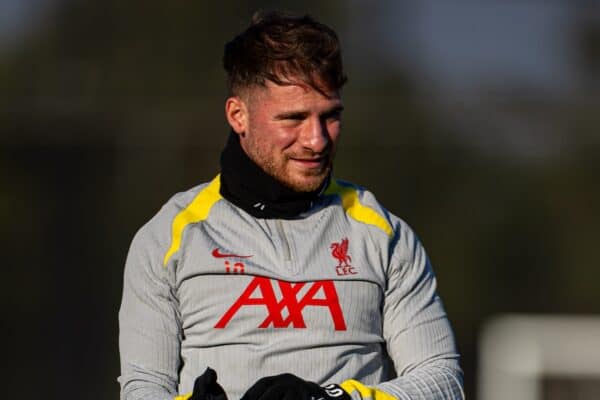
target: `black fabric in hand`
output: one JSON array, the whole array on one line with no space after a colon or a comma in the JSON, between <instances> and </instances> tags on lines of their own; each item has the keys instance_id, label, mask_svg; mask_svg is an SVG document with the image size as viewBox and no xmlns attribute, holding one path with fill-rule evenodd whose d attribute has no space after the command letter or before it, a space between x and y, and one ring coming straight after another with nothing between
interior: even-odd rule
<instances>
[{"instance_id":1,"label":"black fabric in hand","mask_svg":"<svg viewBox=\"0 0 600 400\"><path fill-rule=\"evenodd\" d=\"M317 383L306 381L292 374L288 373L259 379L242 397L241 400L351 400L351 396L339 386L334 384L323 387L319 386Z\"/></svg>"},{"instance_id":2,"label":"black fabric in hand","mask_svg":"<svg viewBox=\"0 0 600 400\"><path fill-rule=\"evenodd\" d=\"M188 400L227 400L226 394L222 387L217 382L217 374L213 369L207 368L205 372L200 376L196 378L192 395Z\"/></svg>"}]
</instances>

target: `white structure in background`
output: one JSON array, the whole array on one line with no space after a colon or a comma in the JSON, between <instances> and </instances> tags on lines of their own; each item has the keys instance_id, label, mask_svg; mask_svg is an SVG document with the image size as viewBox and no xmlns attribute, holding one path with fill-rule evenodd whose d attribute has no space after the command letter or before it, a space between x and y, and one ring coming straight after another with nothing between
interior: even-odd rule
<instances>
[{"instance_id":1,"label":"white structure in background","mask_svg":"<svg viewBox=\"0 0 600 400\"><path fill-rule=\"evenodd\" d=\"M542 384L544 378L591 379L600 381L600 316L549 316L527 315L506 315L494 319L485 325L480 340L479 385L478 400L542 400L543 391Z\"/></svg>"}]
</instances>

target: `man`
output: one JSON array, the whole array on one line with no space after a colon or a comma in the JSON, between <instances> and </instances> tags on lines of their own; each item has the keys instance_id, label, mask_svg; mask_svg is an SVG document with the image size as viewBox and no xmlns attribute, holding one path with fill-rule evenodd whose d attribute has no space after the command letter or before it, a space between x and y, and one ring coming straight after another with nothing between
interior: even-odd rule
<instances>
[{"instance_id":1,"label":"man","mask_svg":"<svg viewBox=\"0 0 600 400\"><path fill-rule=\"evenodd\" d=\"M121 399L220 399L267 400L360 399L462 399L462 375L452 332L436 290L435 278L425 252L408 225L382 207L368 190L331 178L332 165L340 134L343 105L340 92L345 80L337 35L329 28L309 18L272 13L255 16L250 27L226 45L224 59L230 93L225 105L226 118L233 131L221 156L221 173L212 181L175 196L135 236L126 262L123 299L120 313Z\"/></svg>"}]
</instances>

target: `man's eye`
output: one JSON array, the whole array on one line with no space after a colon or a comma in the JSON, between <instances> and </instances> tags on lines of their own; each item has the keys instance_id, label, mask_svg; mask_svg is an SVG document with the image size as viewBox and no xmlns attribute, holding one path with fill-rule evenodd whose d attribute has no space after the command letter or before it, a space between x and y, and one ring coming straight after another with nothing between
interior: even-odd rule
<instances>
[{"instance_id":1,"label":"man's eye","mask_svg":"<svg viewBox=\"0 0 600 400\"><path fill-rule=\"evenodd\" d=\"M327 115L326 114L326 119L330 121L337 121L341 120L341 116L342 116L340 111L335 111L337 112L333 112Z\"/></svg>"}]
</instances>

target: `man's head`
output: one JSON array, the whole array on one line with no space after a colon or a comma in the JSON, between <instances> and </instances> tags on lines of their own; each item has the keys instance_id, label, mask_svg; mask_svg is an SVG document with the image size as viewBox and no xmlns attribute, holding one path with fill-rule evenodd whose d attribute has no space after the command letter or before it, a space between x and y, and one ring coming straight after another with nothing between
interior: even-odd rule
<instances>
[{"instance_id":1,"label":"man's head","mask_svg":"<svg viewBox=\"0 0 600 400\"><path fill-rule=\"evenodd\" d=\"M266 172L288 187L301 192L313 191L320 187L331 169L337 141L340 133L342 104L340 90L346 80L343 71L339 43L334 31L308 17L297 17L276 13L254 15L251 26L225 45L224 65L228 78L229 97L226 102L226 116L234 132L239 135L241 146L251 159Z\"/></svg>"}]
</instances>

